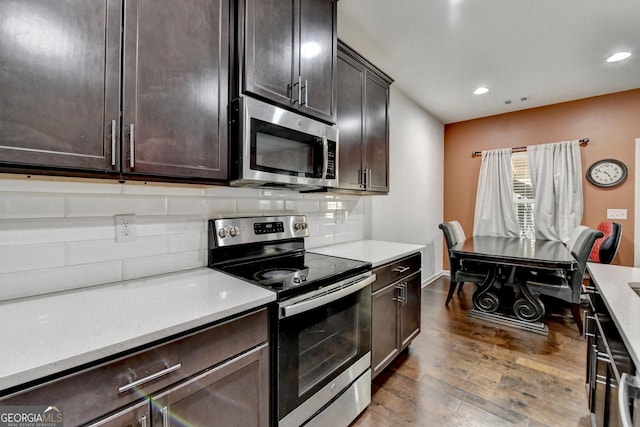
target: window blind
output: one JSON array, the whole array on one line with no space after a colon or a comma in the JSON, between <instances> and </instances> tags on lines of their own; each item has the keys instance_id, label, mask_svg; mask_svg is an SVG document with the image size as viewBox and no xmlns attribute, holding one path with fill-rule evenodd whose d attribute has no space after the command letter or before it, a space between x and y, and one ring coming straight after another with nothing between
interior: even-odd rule
<instances>
[{"instance_id":1,"label":"window blind","mask_svg":"<svg viewBox=\"0 0 640 427\"><path fill-rule=\"evenodd\" d=\"M528 164L528 158L526 152L512 154L513 186L513 206L518 221L521 237L531 238L535 238L534 200L534 196Z\"/></svg>"}]
</instances>

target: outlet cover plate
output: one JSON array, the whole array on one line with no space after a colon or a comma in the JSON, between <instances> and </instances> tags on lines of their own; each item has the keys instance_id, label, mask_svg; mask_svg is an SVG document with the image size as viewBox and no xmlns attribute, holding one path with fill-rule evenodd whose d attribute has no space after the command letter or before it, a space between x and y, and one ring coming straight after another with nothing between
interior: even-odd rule
<instances>
[{"instance_id":1,"label":"outlet cover plate","mask_svg":"<svg viewBox=\"0 0 640 427\"><path fill-rule=\"evenodd\" d=\"M115 215L115 225L116 241L117 243L134 242L137 240L136 217L135 214L127 214L125 215Z\"/></svg>"}]
</instances>

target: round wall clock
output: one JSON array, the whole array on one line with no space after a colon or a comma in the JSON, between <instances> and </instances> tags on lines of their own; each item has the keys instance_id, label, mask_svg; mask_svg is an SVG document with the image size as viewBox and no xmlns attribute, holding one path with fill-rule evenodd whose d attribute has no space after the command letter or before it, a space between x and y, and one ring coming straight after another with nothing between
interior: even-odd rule
<instances>
[{"instance_id":1,"label":"round wall clock","mask_svg":"<svg viewBox=\"0 0 640 427\"><path fill-rule=\"evenodd\" d=\"M604 159L596 162L591 165L588 170L586 176L589 182L598 187L612 187L623 183L627 178L627 166L622 162L615 159Z\"/></svg>"}]
</instances>

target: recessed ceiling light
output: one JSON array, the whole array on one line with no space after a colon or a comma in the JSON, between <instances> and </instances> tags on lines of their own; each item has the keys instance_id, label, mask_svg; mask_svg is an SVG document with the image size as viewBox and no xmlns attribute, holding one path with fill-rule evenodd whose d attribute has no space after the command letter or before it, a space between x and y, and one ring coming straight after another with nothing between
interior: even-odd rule
<instances>
[{"instance_id":1,"label":"recessed ceiling light","mask_svg":"<svg viewBox=\"0 0 640 427\"><path fill-rule=\"evenodd\" d=\"M605 61L610 62L617 62L626 59L631 56L631 52L617 52L611 56Z\"/></svg>"},{"instance_id":2,"label":"recessed ceiling light","mask_svg":"<svg viewBox=\"0 0 640 427\"><path fill-rule=\"evenodd\" d=\"M473 93L476 95L487 94L485 93L489 92L489 89L485 87L478 87Z\"/></svg>"}]
</instances>

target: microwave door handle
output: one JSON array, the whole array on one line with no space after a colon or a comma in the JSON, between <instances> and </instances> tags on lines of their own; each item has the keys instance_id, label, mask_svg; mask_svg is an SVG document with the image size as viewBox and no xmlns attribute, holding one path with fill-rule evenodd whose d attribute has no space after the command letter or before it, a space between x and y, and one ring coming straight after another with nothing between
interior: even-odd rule
<instances>
[{"instance_id":1,"label":"microwave door handle","mask_svg":"<svg viewBox=\"0 0 640 427\"><path fill-rule=\"evenodd\" d=\"M640 382L638 378L632 375L628 375L627 373L623 373L620 380L620 387L618 397L618 404L621 421L621 426L626 427L632 427L633 423L630 412L630 398L637 399L640 395Z\"/></svg>"},{"instance_id":2,"label":"microwave door handle","mask_svg":"<svg viewBox=\"0 0 640 427\"><path fill-rule=\"evenodd\" d=\"M328 161L329 163L328 154L328 141L326 136L322 136L323 150L323 163L322 178L325 179L327 178L328 168Z\"/></svg>"}]
</instances>

